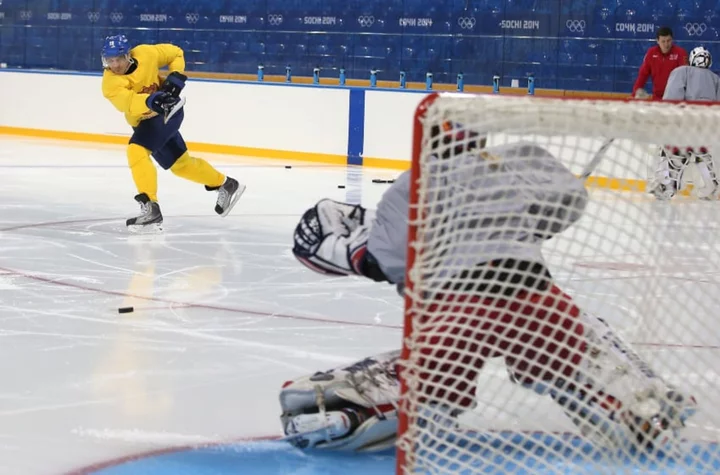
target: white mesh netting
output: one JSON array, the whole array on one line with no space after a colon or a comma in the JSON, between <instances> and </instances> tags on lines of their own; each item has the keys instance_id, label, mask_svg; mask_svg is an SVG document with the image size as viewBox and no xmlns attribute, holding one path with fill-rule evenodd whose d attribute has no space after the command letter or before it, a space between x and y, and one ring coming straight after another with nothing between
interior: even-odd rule
<instances>
[{"instance_id":1,"label":"white mesh netting","mask_svg":"<svg viewBox=\"0 0 720 475\"><path fill-rule=\"evenodd\" d=\"M659 144L717 150L720 106L442 94L422 102L418 113L411 199L403 379L406 390L402 402L399 473L679 473L713 473L720 470L718 369L720 365L720 315L717 310L720 258L720 203L681 193L668 203L659 201L645 191L648 163L655 163ZM577 178L608 138L614 139L586 184ZM687 166L685 183L703 185L692 165Z\"/></svg>"}]
</instances>

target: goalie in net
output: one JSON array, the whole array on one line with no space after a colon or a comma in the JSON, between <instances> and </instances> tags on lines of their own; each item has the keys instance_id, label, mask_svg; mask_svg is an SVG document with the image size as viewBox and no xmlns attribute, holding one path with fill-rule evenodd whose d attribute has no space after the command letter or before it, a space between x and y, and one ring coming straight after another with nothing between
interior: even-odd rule
<instances>
[{"instance_id":1,"label":"goalie in net","mask_svg":"<svg viewBox=\"0 0 720 475\"><path fill-rule=\"evenodd\" d=\"M672 445L697 407L693 396L667 383L602 319L583 311L554 281L541 253L542 243L567 229L582 217L588 198L584 184L543 147L523 142L487 147L485 137L446 121L432 128L426 144L431 154L429 167L445 172L431 179L428 194L436 221L429 231L454 245L425 248L426 253L438 253L440 265L423 278L431 283L431 290L424 290L427 304L414 344L415 354L411 370L396 350L373 356L354 364L320 372L287 382L281 391L282 423L288 440L298 446L362 451L387 448L395 442L400 397L398 375L414 380L415 407L402 406L426 433L440 434L457 423L457 415L474 407L477 376L489 358L503 357L512 383L555 401L584 437L599 445L638 449L645 452ZM314 271L337 276L355 275L396 285L401 296L404 291L408 243L408 210L412 175L409 170L399 176L382 197L375 211L325 198L305 212L295 230L293 253L299 261ZM456 197L443 190L459 179L468 192ZM442 220L463 222L443 237ZM465 164L455 172L446 164L451 160ZM417 240L433 238L418 235Z\"/></svg>"},{"instance_id":2,"label":"goalie in net","mask_svg":"<svg viewBox=\"0 0 720 475\"><path fill-rule=\"evenodd\" d=\"M705 146L695 147L680 147L667 145L662 147L652 163L653 172L649 181L649 192L661 201L670 200L682 189L686 172L690 167L694 167L700 179L698 183L694 183L694 195L703 200L716 200L720 191L720 185L713 156ZM716 102L720 101L720 77L709 69L712 63L711 53L703 47L696 47L691 52L689 57L690 65L681 66L673 70L669 77L668 83L662 100L673 101L701 101Z\"/></svg>"}]
</instances>

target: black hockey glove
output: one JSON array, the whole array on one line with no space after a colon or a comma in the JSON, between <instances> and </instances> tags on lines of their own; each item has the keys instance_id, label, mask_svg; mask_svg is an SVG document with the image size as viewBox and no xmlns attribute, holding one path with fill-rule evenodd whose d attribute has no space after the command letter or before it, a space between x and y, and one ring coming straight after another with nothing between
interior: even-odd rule
<instances>
[{"instance_id":1,"label":"black hockey glove","mask_svg":"<svg viewBox=\"0 0 720 475\"><path fill-rule=\"evenodd\" d=\"M175 97L178 97L180 93L185 86L185 83L187 79L187 76L181 73L174 71L167 76L160 89L161 92L166 92L170 94Z\"/></svg>"}]
</instances>

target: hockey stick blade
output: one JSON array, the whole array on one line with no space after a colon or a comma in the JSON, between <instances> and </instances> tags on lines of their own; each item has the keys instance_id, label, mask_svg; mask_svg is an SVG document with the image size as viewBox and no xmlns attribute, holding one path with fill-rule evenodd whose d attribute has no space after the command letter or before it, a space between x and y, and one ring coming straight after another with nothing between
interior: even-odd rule
<instances>
[{"instance_id":1,"label":"hockey stick blade","mask_svg":"<svg viewBox=\"0 0 720 475\"><path fill-rule=\"evenodd\" d=\"M180 100L171 108L165 111L164 120L164 124L167 124L170 119L185 105L186 101L185 97L180 97Z\"/></svg>"},{"instance_id":2,"label":"hockey stick blade","mask_svg":"<svg viewBox=\"0 0 720 475\"><path fill-rule=\"evenodd\" d=\"M597 166L604 157L605 154L614 141L614 138L610 138L605 140L602 145L598 150L593 156L590 161L585 167L580 175L580 179L584 180L587 179Z\"/></svg>"}]
</instances>

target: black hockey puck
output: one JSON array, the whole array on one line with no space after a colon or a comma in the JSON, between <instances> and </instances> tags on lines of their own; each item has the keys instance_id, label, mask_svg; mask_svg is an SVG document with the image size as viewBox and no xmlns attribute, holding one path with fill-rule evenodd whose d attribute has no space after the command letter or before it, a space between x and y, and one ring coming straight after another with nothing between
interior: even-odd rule
<instances>
[{"instance_id":1,"label":"black hockey puck","mask_svg":"<svg viewBox=\"0 0 720 475\"><path fill-rule=\"evenodd\" d=\"M374 183L378 183L380 184L389 182L387 180L379 179L373 179L372 182Z\"/></svg>"},{"instance_id":2,"label":"black hockey puck","mask_svg":"<svg viewBox=\"0 0 720 475\"><path fill-rule=\"evenodd\" d=\"M340 189L344 189L345 187L345 185L338 185L339 190Z\"/></svg>"},{"instance_id":3,"label":"black hockey puck","mask_svg":"<svg viewBox=\"0 0 720 475\"><path fill-rule=\"evenodd\" d=\"M121 314L134 312L134 307L122 307L118 309L118 313L120 313Z\"/></svg>"},{"instance_id":4,"label":"black hockey puck","mask_svg":"<svg viewBox=\"0 0 720 475\"><path fill-rule=\"evenodd\" d=\"M286 165L285 168L286 169L290 169L293 167L291 166Z\"/></svg>"}]
</instances>

